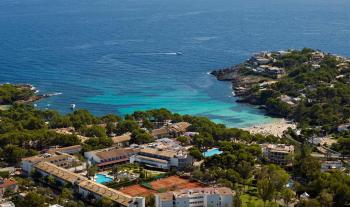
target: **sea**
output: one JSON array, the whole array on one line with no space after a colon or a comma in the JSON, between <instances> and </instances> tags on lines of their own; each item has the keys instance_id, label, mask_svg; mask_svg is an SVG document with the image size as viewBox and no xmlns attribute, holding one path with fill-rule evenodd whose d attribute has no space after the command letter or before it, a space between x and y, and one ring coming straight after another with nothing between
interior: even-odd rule
<instances>
[{"instance_id":1,"label":"sea","mask_svg":"<svg viewBox=\"0 0 350 207\"><path fill-rule=\"evenodd\" d=\"M55 109L63 113L71 113L70 104L76 104L76 109L87 109L99 116L110 113L122 115L138 110L145 110L157 108L166 108L174 112L208 117L215 122L225 124L231 127L247 127L258 124L269 123L275 120L254 106L236 103L237 98L233 96L230 83L218 81L208 72L237 64L249 58L252 53L260 51L281 50L290 48L297 49L308 47L346 56L350 56L350 0L345 0L0 0L0 83L30 83L37 87L41 93L58 93L57 95L40 101L37 107Z\"/></svg>"}]
</instances>

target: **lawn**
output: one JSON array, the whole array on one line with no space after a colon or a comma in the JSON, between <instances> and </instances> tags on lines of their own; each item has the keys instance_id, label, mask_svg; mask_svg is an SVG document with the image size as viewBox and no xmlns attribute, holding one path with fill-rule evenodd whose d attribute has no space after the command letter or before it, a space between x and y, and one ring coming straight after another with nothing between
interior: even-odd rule
<instances>
[{"instance_id":1,"label":"lawn","mask_svg":"<svg viewBox=\"0 0 350 207\"><path fill-rule=\"evenodd\" d=\"M0 105L0 111L4 111L9 109L11 106L12 105Z\"/></svg>"},{"instance_id":2,"label":"lawn","mask_svg":"<svg viewBox=\"0 0 350 207\"><path fill-rule=\"evenodd\" d=\"M144 169L145 174L146 172L147 177L153 177L160 176L165 174L165 172L156 171Z\"/></svg>"},{"instance_id":3,"label":"lawn","mask_svg":"<svg viewBox=\"0 0 350 207\"><path fill-rule=\"evenodd\" d=\"M263 200L254 196L251 196L247 194L244 194L240 197L242 201L242 207L263 207L264 205ZM279 207L277 206L279 205L274 202L268 202L267 201L266 206L273 207Z\"/></svg>"}]
</instances>

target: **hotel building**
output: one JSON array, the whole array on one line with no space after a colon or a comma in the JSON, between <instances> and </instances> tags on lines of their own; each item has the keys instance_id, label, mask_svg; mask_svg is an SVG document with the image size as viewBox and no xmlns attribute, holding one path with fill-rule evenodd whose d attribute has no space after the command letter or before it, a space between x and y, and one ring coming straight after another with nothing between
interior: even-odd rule
<instances>
[{"instance_id":1,"label":"hotel building","mask_svg":"<svg viewBox=\"0 0 350 207\"><path fill-rule=\"evenodd\" d=\"M51 163L43 161L45 162L40 162L35 165L35 170L45 177L48 176L53 176L58 183L59 181L62 185L67 184L71 184L76 192L83 196L82 197L87 199L92 197L98 200L104 197L109 199L117 203L121 206L128 207L145 207L145 199L142 197L132 197L121 192L107 187L107 186L102 185L90 180L83 176L69 171L63 168L57 166Z\"/></svg>"},{"instance_id":2,"label":"hotel building","mask_svg":"<svg viewBox=\"0 0 350 207\"><path fill-rule=\"evenodd\" d=\"M176 141L167 138L163 138L157 140L153 143L148 144L139 146L136 154L130 157L130 163L139 163L152 168L156 168L165 170L169 170L171 168L182 169L192 165L193 163L193 157L188 154L187 148L183 147Z\"/></svg>"},{"instance_id":3,"label":"hotel building","mask_svg":"<svg viewBox=\"0 0 350 207\"><path fill-rule=\"evenodd\" d=\"M172 191L164 193L159 193L155 195L155 199L156 207L233 207L233 194L230 188L200 188L188 189L176 191Z\"/></svg>"},{"instance_id":4,"label":"hotel building","mask_svg":"<svg viewBox=\"0 0 350 207\"><path fill-rule=\"evenodd\" d=\"M99 169L107 169L111 168L115 165L124 163L128 163L130 159L130 157L136 153L136 149L126 148L120 148L110 147L112 148L107 148L93 151L85 152L84 155L90 164L96 165Z\"/></svg>"}]
</instances>

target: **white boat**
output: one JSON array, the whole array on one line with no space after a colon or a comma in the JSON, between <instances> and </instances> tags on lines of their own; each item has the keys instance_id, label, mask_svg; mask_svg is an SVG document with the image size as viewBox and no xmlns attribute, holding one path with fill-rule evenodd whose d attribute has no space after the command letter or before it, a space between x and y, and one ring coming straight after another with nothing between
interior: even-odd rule
<instances>
[{"instance_id":1,"label":"white boat","mask_svg":"<svg viewBox=\"0 0 350 207\"><path fill-rule=\"evenodd\" d=\"M75 104L71 104L71 109L74 110L76 106Z\"/></svg>"}]
</instances>

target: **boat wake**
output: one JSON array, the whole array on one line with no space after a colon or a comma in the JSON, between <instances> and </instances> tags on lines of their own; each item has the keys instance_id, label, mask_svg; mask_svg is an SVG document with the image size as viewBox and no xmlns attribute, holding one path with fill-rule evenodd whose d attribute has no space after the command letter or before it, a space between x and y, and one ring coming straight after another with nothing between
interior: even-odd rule
<instances>
[{"instance_id":1,"label":"boat wake","mask_svg":"<svg viewBox=\"0 0 350 207\"><path fill-rule=\"evenodd\" d=\"M62 95L64 93L59 92L56 92L52 93L52 96Z\"/></svg>"},{"instance_id":2,"label":"boat wake","mask_svg":"<svg viewBox=\"0 0 350 207\"><path fill-rule=\"evenodd\" d=\"M60 92L55 92L51 93L45 94L47 97L56 96L64 94Z\"/></svg>"},{"instance_id":3,"label":"boat wake","mask_svg":"<svg viewBox=\"0 0 350 207\"><path fill-rule=\"evenodd\" d=\"M139 53L131 53L134 55L183 55L183 53L179 52L143 52Z\"/></svg>"}]
</instances>

